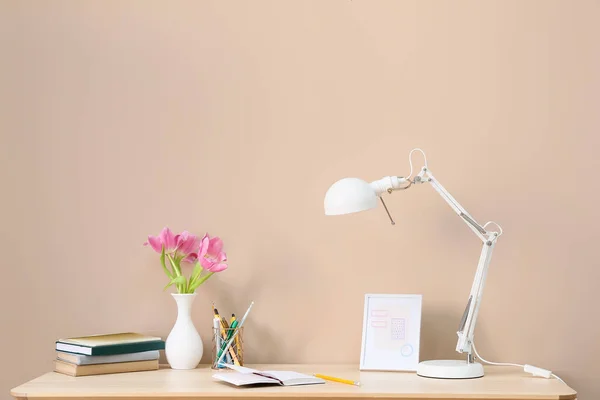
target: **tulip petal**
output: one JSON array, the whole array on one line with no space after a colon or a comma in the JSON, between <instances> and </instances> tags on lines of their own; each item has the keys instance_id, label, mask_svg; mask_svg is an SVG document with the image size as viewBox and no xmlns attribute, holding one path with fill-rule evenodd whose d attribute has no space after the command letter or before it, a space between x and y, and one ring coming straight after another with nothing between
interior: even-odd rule
<instances>
[{"instance_id":1,"label":"tulip petal","mask_svg":"<svg viewBox=\"0 0 600 400\"><path fill-rule=\"evenodd\" d=\"M185 251L185 247L188 239L189 233L188 231L183 231L182 233L175 236L176 248L177 251L184 254L190 253Z\"/></svg>"},{"instance_id":2,"label":"tulip petal","mask_svg":"<svg viewBox=\"0 0 600 400\"><path fill-rule=\"evenodd\" d=\"M196 236L194 236L194 239L192 243L192 251L197 252L199 251L201 245L201 241L202 239Z\"/></svg>"},{"instance_id":3,"label":"tulip petal","mask_svg":"<svg viewBox=\"0 0 600 400\"><path fill-rule=\"evenodd\" d=\"M176 243L177 247L184 243L188 240L188 238L190 235L188 231L184 231L174 237L176 238Z\"/></svg>"},{"instance_id":4,"label":"tulip petal","mask_svg":"<svg viewBox=\"0 0 600 400\"><path fill-rule=\"evenodd\" d=\"M210 245L209 243L208 253L212 254L216 254L221 252L223 247L223 241L218 237L214 237L210 239Z\"/></svg>"},{"instance_id":5,"label":"tulip petal","mask_svg":"<svg viewBox=\"0 0 600 400\"><path fill-rule=\"evenodd\" d=\"M160 238L158 237L153 236L149 235L148 238L148 242L144 245L149 244L156 252L161 253L162 251L162 244Z\"/></svg>"},{"instance_id":6,"label":"tulip petal","mask_svg":"<svg viewBox=\"0 0 600 400\"><path fill-rule=\"evenodd\" d=\"M209 271L215 273L220 272L228 268L227 264L223 263L215 263L213 267L209 269Z\"/></svg>"},{"instance_id":7,"label":"tulip petal","mask_svg":"<svg viewBox=\"0 0 600 400\"><path fill-rule=\"evenodd\" d=\"M168 227L165 227L161 232L159 237L164 245L167 253L171 252L176 249L177 244L177 240L175 236L172 232Z\"/></svg>"},{"instance_id":8,"label":"tulip petal","mask_svg":"<svg viewBox=\"0 0 600 400\"><path fill-rule=\"evenodd\" d=\"M209 241L208 235L205 235L201 240L199 248L198 253L199 258L204 258L204 257L207 253L209 245L210 239Z\"/></svg>"},{"instance_id":9,"label":"tulip petal","mask_svg":"<svg viewBox=\"0 0 600 400\"><path fill-rule=\"evenodd\" d=\"M180 240L178 247L178 252L184 255L191 253L195 253L198 252L200 245L200 239L194 235L190 235L184 240Z\"/></svg>"},{"instance_id":10,"label":"tulip petal","mask_svg":"<svg viewBox=\"0 0 600 400\"><path fill-rule=\"evenodd\" d=\"M205 258L206 257L199 257L199 259L201 266L205 269L209 270L214 264L214 262Z\"/></svg>"},{"instance_id":11,"label":"tulip petal","mask_svg":"<svg viewBox=\"0 0 600 400\"><path fill-rule=\"evenodd\" d=\"M189 263L196 263L197 259L198 259L198 255L195 253L190 253L181 261Z\"/></svg>"}]
</instances>

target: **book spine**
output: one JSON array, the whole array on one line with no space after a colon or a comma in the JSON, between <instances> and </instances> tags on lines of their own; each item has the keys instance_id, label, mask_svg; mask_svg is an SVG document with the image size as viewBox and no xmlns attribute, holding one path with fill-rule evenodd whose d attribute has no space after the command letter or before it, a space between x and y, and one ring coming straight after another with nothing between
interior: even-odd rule
<instances>
[{"instance_id":1,"label":"book spine","mask_svg":"<svg viewBox=\"0 0 600 400\"><path fill-rule=\"evenodd\" d=\"M138 361L154 360L158 359L160 354L158 350L144 352L123 354L104 356L91 356L68 353L62 352L58 352L57 357L59 360L78 365L89 365L113 363L131 362Z\"/></svg>"},{"instance_id":2,"label":"book spine","mask_svg":"<svg viewBox=\"0 0 600 400\"><path fill-rule=\"evenodd\" d=\"M115 345L93 347L91 355L94 356L101 355L113 355L131 353L135 353L148 351L155 350L164 350L165 346L165 341L157 341L155 342L131 343Z\"/></svg>"},{"instance_id":3,"label":"book spine","mask_svg":"<svg viewBox=\"0 0 600 400\"><path fill-rule=\"evenodd\" d=\"M56 350L62 352L76 354L80 354L88 356L106 356L133 353L137 353L158 350L164 350L165 346L165 342L161 340L157 341L132 343L117 344L93 347L85 346L75 346L68 343L58 342ZM58 344L69 347L72 347L70 349L58 348ZM77 348L83 349L80 352Z\"/></svg>"}]
</instances>

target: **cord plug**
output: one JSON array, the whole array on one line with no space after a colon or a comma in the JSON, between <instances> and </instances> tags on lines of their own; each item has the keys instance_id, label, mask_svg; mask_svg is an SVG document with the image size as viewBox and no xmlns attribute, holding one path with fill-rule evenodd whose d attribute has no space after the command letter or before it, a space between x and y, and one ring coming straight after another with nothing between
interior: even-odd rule
<instances>
[{"instance_id":1,"label":"cord plug","mask_svg":"<svg viewBox=\"0 0 600 400\"><path fill-rule=\"evenodd\" d=\"M524 371L533 375L543 377L549 379L552 377L552 371L541 368L531 365L526 364L525 366L524 364Z\"/></svg>"}]
</instances>

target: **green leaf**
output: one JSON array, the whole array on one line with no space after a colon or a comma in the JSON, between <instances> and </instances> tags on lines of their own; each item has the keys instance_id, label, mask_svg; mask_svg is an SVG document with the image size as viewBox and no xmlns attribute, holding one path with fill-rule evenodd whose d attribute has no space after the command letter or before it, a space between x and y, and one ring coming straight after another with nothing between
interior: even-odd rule
<instances>
[{"instance_id":1,"label":"green leaf","mask_svg":"<svg viewBox=\"0 0 600 400\"><path fill-rule=\"evenodd\" d=\"M207 274L198 279L197 281L190 285L189 289L189 293L193 293L199 286L211 277L214 273L215 272L211 272Z\"/></svg>"},{"instance_id":2,"label":"green leaf","mask_svg":"<svg viewBox=\"0 0 600 400\"><path fill-rule=\"evenodd\" d=\"M186 280L185 277L181 276L177 276L177 277L172 278L169 283L165 286L163 290L167 290L166 289L174 284L178 285L185 284Z\"/></svg>"},{"instance_id":3,"label":"green leaf","mask_svg":"<svg viewBox=\"0 0 600 400\"><path fill-rule=\"evenodd\" d=\"M190 286L198 279L201 274L203 270L202 266L201 266L200 262L197 262L194 268L190 277Z\"/></svg>"},{"instance_id":4,"label":"green leaf","mask_svg":"<svg viewBox=\"0 0 600 400\"><path fill-rule=\"evenodd\" d=\"M165 250L164 246L162 246L162 250L160 258L160 261L165 273L166 273L169 278L172 279L173 277L173 276L170 270L166 267L165 258Z\"/></svg>"}]
</instances>

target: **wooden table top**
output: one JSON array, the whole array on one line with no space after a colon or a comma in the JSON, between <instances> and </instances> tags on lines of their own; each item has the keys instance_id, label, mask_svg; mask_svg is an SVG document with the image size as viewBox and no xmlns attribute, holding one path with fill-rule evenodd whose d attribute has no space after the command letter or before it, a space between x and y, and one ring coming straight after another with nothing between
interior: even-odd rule
<instances>
[{"instance_id":1,"label":"wooden table top","mask_svg":"<svg viewBox=\"0 0 600 400\"><path fill-rule=\"evenodd\" d=\"M215 380L211 377L215 372L205 365L193 370L173 370L166 368L153 371L81 377L72 377L52 372L12 389L11 394L18 399L83 398L87 399L168 398L213 400L240 397L280 399L286 398L389 399L490 399L517 400L576 399L576 392L565 384L555 379L535 378L517 368L505 367L486 367L484 378L465 380L443 380L424 378L408 372L382 372L360 371L356 365L254 365L250 367L263 370L290 370L308 374L317 373L361 381L360 387L331 382L321 385L283 387L279 386L245 387L239 388Z\"/></svg>"}]
</instances>

